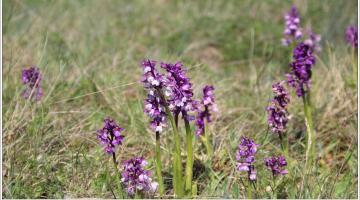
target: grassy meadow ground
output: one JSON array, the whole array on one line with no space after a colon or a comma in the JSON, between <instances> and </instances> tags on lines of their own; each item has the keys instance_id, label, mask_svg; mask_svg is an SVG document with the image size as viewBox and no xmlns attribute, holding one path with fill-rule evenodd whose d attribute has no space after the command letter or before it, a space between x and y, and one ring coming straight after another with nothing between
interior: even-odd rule
<instances>
[{"instance_id":1,"label":"grassy meadow ground","mask_svg":"<svg viewBox=\"0 0 360 200\"><path fill-rule=\"evenodd\" d=\"M282 46L280 42L284 26L283 15L293 3L299 7L303 27L311 23L315 32L322 34L322 52L317 55L317 62L313 69L312 102L314 107L313 118L316 130L317 164L313 174L307 178L306 185L302 188L301 183L304 164L304 118L302 101L293 94L289 108L291 119L288 125L290 145L289 174L283 177L277 198L356 198L358 182L357 90L353 82L351 47L345 41L344 30L347 25L357 23L357 4L355 0L294 1L272 0L194 1L142 0L130 1L60 0L56 1L4 0L3 5L3 42L2 155L2 198L64 198L87 197L112 198L111 188L115 188L114 170L109 156L105 154L96 137L96 130L102 127L102 119L107 116L115 118L124 128L125 142L118 150L118 159L124 160L136 155L142 155L152 163L154 157L155 135L148 125L149 119L143 112L143 100L146 93L139 81L142 75L140 64L143 57L172 62L179 60L184 62L193 83L196 98L200 98L202 87L206 84L213 84L216 88L216 99L220 111L210 128L215 149L212 170L205 169L203 164L205 149L200 140L196 139L194 179L198 186L198 197L247 198L243 183L247 175L235 170L235 155L240 136L247 135L262 145L257 156L256 166L258 170L257 198L270 198L271 173L263 166L262 157L280 152L279 141L268 130L265 108L272 93L270 84L283 79L288 67L290 49ZM21 69L30 65L37 65L43 73L44 96L40 102L25 101L22 97ZM170 154L172 149L172 136L170 128L162 138L162 144L165 182L169 199L172 195Z\"/></svg>"}]
</instances>

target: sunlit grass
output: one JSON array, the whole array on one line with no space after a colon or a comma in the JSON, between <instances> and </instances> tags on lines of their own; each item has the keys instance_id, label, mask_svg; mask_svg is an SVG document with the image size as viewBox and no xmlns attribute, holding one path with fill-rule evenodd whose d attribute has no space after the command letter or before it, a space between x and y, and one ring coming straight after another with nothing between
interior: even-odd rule
<instances>
[{"instance_id":1,"label":"sunlit grass","mask_svg":"<svg viewBox=\"0 0 360 200\"><path fill-rule=\"evenodd\" d=\"M263 166L262 157L281 152L279 140L268 131L265 108L271 95L271 83L284 79L283 73L288 71L288 50L280 44L283 28L283 13L291 6L291 2L276 0L266 2L260 1L196 1L192 2L159 0L153 1L3 1L3 167L3 198L42 198L88 197L113 198L110 188L116 190L115 182L114 169L108 166L109 160L98 143L95 132L101 125L103 117L109 116L117 120L126 130L124 143L118 151L119 159L124 160L136 155L147 157L155 172L155 135L148 125L148 118L143 112L143 99L145 95L140 82L141 72L140 61L146 57L173 62L179 60L183 61L194 84L195 96L200 99L203 85L212 83L216 88L217 103L220 111L209 128L214 147L213 169L205 168L206 150L199 137L195 139L194 154L194 177L199 197L245 198L247 194L244 185L246 174L235 170L235 152L241 135L247 135L262 145L256 157L258 173L257 198L270 198L271 175ZM352 81L352 52L344 40L344 28L357 19L356 1L329 1L294 1L298 6L304 23L311 23L316 31L323 36L323 51L318 56L313 71L312 104L318 154L317 167L308 178L307 185L301 186L305 155L304 125L302 101L293 96L289 109L291 116L288 130L291 173L283 177L277 198L355 198L357 194L357 103L356 90ZM22 99L21 68L29 65L36 65L43 71L44 99L36 104ZM172 198L172 163L170 157L173 142L171 128L161 138L165 197ZM185 153L185 130L180 129L182 148ZM181 156L185 166L186 154Z\"/></svg>"}]
</instances>

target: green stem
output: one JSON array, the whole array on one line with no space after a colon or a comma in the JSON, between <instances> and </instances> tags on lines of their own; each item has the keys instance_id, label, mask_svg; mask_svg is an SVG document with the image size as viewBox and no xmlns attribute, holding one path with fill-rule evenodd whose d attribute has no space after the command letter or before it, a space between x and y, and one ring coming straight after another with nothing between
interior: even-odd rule
<instances>
[{"instance_id":1,"label":"green stem","mask_svg":"<svg viewBox=\"0 0 360 200\"><path fill-rule=\"evenodd\" d=\"M161 157L160 140L160 133L158 132L156 132L156 170L159 187L159 192L160 196L163 196L164 192L164 187L162 173L162 166Z\"/></svg>"},{"instance_id":2,"label":"green stem","mask_svg":"<svg viewBox=\"0 0 360 200\"><path fill-rule=\"evenodd\" d=\"M212 160L213 150L212 144L211 144L208 131L208 124L206 120L205 119L204 130L204 135L203 139L206 147L208 160L210 161Z\"/></svg>"},{"instance_id":3,"label":"green stem","mask_svg":"<svg viewBox=\"0 0 360 200\"><path fill-rule=\"evenodd\" d=\"M137 190L136 190L135 194L134 199L145 199L143 197L145 196L140 192Z\"/></svg>"},{"instance_id":4,"label":"green stem","mask_svg":"<svg viewBox=\"0 0 360 200\"><path fill-rule=\"evenodd\" d=\"M272 194L272 199L277 199L276 190L276 180L274 175L273 174L273 178L272 182L273 180Z\"/></svg>"},{"instance_id":5,"label":"green stem","mask_svg":"<svg viewBox=\"0 0 360 200\"><path fill-rule=\"evenodd\" d=\"M252 199L256 198L256 193L257 193L254 181L252 181L248 179L247 186L246 185L247 193L247 199Z\"/></svg>"},{"instance_id":6,"label":"green stem","mask_svg":"<svg viewBox=\"0 0 360 200\"><path fill-rule=\"evenodd\" d=\"M251 187L250 188L248 184L247 193L247 199L253 199Z\"/></svg>"},{"instance_id":7,"label":"green stem","mask_svg":"<svg viewBox=\"0 0 360 200\"><path fill-rule=\"evenodd\" d=\"M171 112L168 106L169 105L165 105L165 108L167 116L171 124L173 130L174 138L174 144L175 142L173 153L173 186L174 192L176 196L181 198L184 194L182 170L181 153L180 141L180 137L174 117ZM160 95L161 99L163 99L165 103L166 101L162 91L159 89L158 91Z\"/></svg>"},{"instance_id":8,"label":"green stem","mask_svg":"<svg viewBox=\"0 0 360 200\"><path fill-rule=\"evenodd\" d=\"M109 178L111 175L111 173L108 166L106 168L106 181L108 188L109 186L110 191L112 194L114 198L114 199L118 199L117 198L114 191L113 190L111 186L111 182L110 184L111 181L109 179L111 178Z\"/></svg>"},{"instance_id":9,"label":"green stem","mask_svg":"<svg viewBox=\"0 0 360 200\"><path fill-rule=\"evenodd\" d=\"M185 175L186 175L185 185L185 189L187 194L191 194L192 186L193 168L193 135L191 132L190 125L188 120L184 119L185 126L186 132L186 136L187 154L186 167L186 171Z\"/></svg>"},{"instance_id":10,"label":"green stem","mask_svg":"<svg viewBox=\"0 0 360 200\"><path fill-rule=\"evenodd\" d=\"M173 163L173 171L174 175L173 180L173 185L176 197L183 197L184 193L183 188L183 179L182 172L181 153L180 140L180 136L178 132L174 118L169 109L167 105L166 108L166 112L169 119L171 123L173 129L174 139L174 143L175 143L173 155L174 156Z\"/></svg>"},{"instance_id":11,"label":"green stem","mask_svg":"<svg viewBox=\"0 0 360 200\"><path fill-rule=\"evenodd\" d=\"M255 195L255 198L257 198L258 194L257 196L258 192L256 186L256 182L254 181L250 181L253 187Z\"/></svg>"},{"instance_id":12,"label":"green stem","mask_svg":"<svg viewBox=\"0 0 360 200\"><path fill-rule=\"evenodd\" d=\"M288 158L288 139L286 131L285 133L280 133L279 136L281 144L281 148L286 158Z\"/></svg>"},{"instance_id":13,"label":"green stem","mask_svg":"<svg viewBox=\"0 0 360 200\"><path fill-rule=\"evenodd\" d=\"M313 125L312 117L312 113L310 99L310 93L308 90L303 96L304 109L305 119L306 129L306 133L305 138L307 142L306 151L306 158L305 169L308 173L313 165L313 164L315 156L315 133Z\"/></svg>"},{"instance_id":14,"label":"green stem","mask_svg":"<svg viewBox=\"0 0 360 200\"><path fill-rule=\"evenodd\" d=\"M355 84L357 85L358 69L358 52L357 48L353 48L353 73Z\"/></svg>"},{"instance_id":15,"label":"green stem","mask_svg":"<svg viewBox=\"0 0 360 200\"><path fill-rule=\"evenodd\" d=\"M118 186L118 190L120 197L121 200L123 198L123 194L121 184L120 178L121 176L120 172L117 167L117 164L115 152L113 152L112 155L113 164L117 175L116 176L116 183L117 181L116 185Z\"/></svg>"},{"instance_id":16,"label":"green stem","mask_svg":"<svg viewBox=\"0 0 360 200\"><path fill-rule=\"evenodd\" d=\"M175 113L174 114L174 119L175 121L176 129L178 129L178 121L179 113L177 112Z\"/></svg>"}]
</instances>

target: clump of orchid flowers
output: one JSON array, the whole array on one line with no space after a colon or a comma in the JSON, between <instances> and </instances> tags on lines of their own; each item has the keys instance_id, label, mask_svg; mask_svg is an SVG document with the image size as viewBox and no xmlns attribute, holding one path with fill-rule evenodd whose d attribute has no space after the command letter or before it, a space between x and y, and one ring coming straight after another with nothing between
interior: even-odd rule
<instances>
[{"instance_id":1,"label":"clump of orchid flowers","mask_svg":"<svg viewBox=\"0 0 360 200\"><path fill-rule=\"evenodd\" d=\"M119 198L132 197L141 197L145 194L152 194L156 192L162 197L165 191L162 173L161 146L160 140L170 123L172 128L174 147L172 156L173 164L173 186L175 197L191 197L194 184L193 179L193 154L194 136L200 137L205 145L208 158L211 162L213 154L213 149L208 127L213 121L213 114L218 111L215 101L215 86L207 85L202 89L203 94L201 100L194 99L193 85L187 74L187 70L182 62L168 63L146 59L141 62L143 73L141 81L146 91L146 96L144 100L144 111L150 119L149 126L156 136L155 155L157 181L153 180L152 171L148 169L148 163L144 157L137 156L124 161L120 170L117 152L117 148L123 144L125 139L124 130L113 118L105 118L103 127L97 131L97 137L105 152L110 155L116 174ZM274 154L270 157L263 158L263 165L271 172L274 183L272 188L275 188L275 178L290 173L287 167L289 154L288 150L287 125L290 119L288 109L290 101L290 93L286 88L286 84L295 90L296 96L303 99L306 131L305 135L306 145L306 153L305 174L307 174L313 166L316 157L315 134L312 118L312 108L310 99L312 71L316 61L314 53L321 52L321 36L312 31L311 27L302 30L300 15L296 6L292 6L290 11L284 15L285 25L282 41L283 46L291 46L291 60L289 64L289 72L285 75L287 80L276 82L272 85L273 96L266 106L268 127L271 132L280 139L283 154ZM261 145L248 137L242 135L236 153L236 168L240 173L247 172L248 188L252 184L256 190L257 173L256 166L256 155ZM25 99L33 99L39 101L43 95L41 84L42 76L39 67L32 66L22 70L22 82L26 86L22 94ZM349 25L345 31L346 41L351 45L354 58L354 74L357 74L357 58L358 36L357 26ZM183 174L181 154L180 120L183 120L186 134L186 160L185 177ZM253 198L249 188L249 198ZM191 129L192 123L195 128Z\"/></svg>"},{"instance_id":2,"label":"clump of orchid flowers","mask_svg":"<svg viewBox=\"0 0 360 200\"><path fill-rule=\"evenodd\" d=\"M191 198L193 186L197 187L193 181L193 154L194 136L200 137L205 144L209 161L213 155L213 148L209 135L208 126L213 120L212 114L218 111L215 101L215 87L207 84L203 89L203 95L201 100L195 99L191 81L187 75L187 71L182 62L171 63L161 62L158 66L155 60L146 59L142 61L143 76L141 80L146 91L146 97L144 101L144 111L150 119L150 128L156 134L155 156L157 181L153 181L152 172L146 169L147 163L143 157L135 157L125 161L122 172L118 177L120 178L119 185L120 194L122 194L122 188L126 188L127 195L134 196L146 193L153 193L157 191L162 198L165 191L162 173L161 148L160 138L164 136L169 122L172 129L174 146L172 157L173 165L173 188L175 196L179 198L186 196ZM270 157L263 157L263 166L269 169L272 175L273 182L273 198L276 198L275 190L276 186L275 182L277 177L291 173L287 168L289 154L288 150L287 125L290 119L288 109L290 101L290 94L286 87L286 83L290 87L295 89L296 96L303 99L306 130L306 152L305 175L312 166L316 155L315 146L315 133L312 120L312 109L310 101L312 70L315 63L314 52L321 52L321 36L313 32L310 28L303 30L300 25L300 16L296 7L292 6L291 10L285 16L285 26L283 44L287 46L291 44L293 48L291 54L290 69L286 76L286 80L275 82L272 86L273 96L266 107L269 130L280 139L282 154L274 154ZM248 187L253 186L256 192L257 173L256 164L256 154L262 146L249 137L242 136L236 152L236 169L240 172L247 172ZM106 153L113 155L113 162L117 172L116 147L122 144L124 139L123 130L113 119L107 118L104 122L104 127L98 131L98 138L103 145ZM180 120L183 120L186 134L186 160L185 175L183 177L181 153ZM346 38L357 50L357 30L351 26L346 31ZM249 198L253 198L251 190L247 189L249 193ZM194 122L195 132L191 127Z\"/></svg>"},{"instance_id":3,"label":"clump of orchid flowers","mask_svg":"<svg viewBox=\"0 0 360 200\"><path fill-rule=\"evenodd\" d=\"M174 145L173 156L173 186L176 197L181 197L185 195L191 195L193 184L192 179L193 175L193 138L194 134L191 129L191 124L196 118L197 135L205 134L204 128L206 119L207 123L211 122L209 107L215 108L214 86L205 86L203 101L200 102L194 98L194 94L190 80L186 73L187 72L182 62L171 63L163 62L160 63L160 68L156 67L157 61L146 59L142 62L143 74L142 81L147 92L148 96L145 101L145 111L151 119L150 125L155 132L156 136L156 168L160 195L163 195L164 190L162 174L162 169L160 145L160 134L167 125L168 120L172 128ZM180 132L179 125L179 120L183 120L185 125L187 154L185 174L185 184L184 182L182 169ZM208 137L206 143L208 155L211 155L212 149ZM163 69L164 73L160 73L159 69ZM201 110L200 106L204 106L204 110ZM198 113L195 118L196 110ZM204 123L202 125L200 121Z\"/></svg>"},{"instance_id":4,"label":"clump of orchid flowers","mask_svg":"<svg viewBox=\"0 0 360 200\"><path fill-rule=\"evenodd\" d=\"M141 196L147 193L154 193L157 189L158 183L151 179L152 174L150 170L146 170L147 161L142 157L135 157L123 162L124 167L121 174L118 168L118 164L119 164L116 153L116 147L122 145L125 137L122 133L124 130L114 119L110 118L105 118L103 128L97 130L97 136L101 144L104 145L104 151L107 153L112 155L112 161L115 170L117 174L116 175L118 190L120 198L124 198L123 190L123 186L126 187L127 194L130 196L135 196L133 195Z\"/></svg>"}]
</instances>

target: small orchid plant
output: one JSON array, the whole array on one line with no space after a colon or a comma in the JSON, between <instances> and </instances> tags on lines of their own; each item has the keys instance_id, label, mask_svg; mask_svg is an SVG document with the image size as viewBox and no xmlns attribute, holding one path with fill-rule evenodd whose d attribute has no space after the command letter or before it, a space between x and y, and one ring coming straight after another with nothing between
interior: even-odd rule
<instances>
[{"instance_id":1,"label":"small orchid plant","mask_svg":"<svg viewBox=\"0 0 360 200\"><path fill-rule=\"evenodd\" d=\"M43 95L43 91L41 85L41 79L42 79L41 75L40 70L38 67L32 66L33 67L25 68L22 71L22 79L23 83L26 87L24 91L23 92L23 97L26 99L30 99L35 96L35 100L40 100Z\"/></svg>"}]
</instances>

